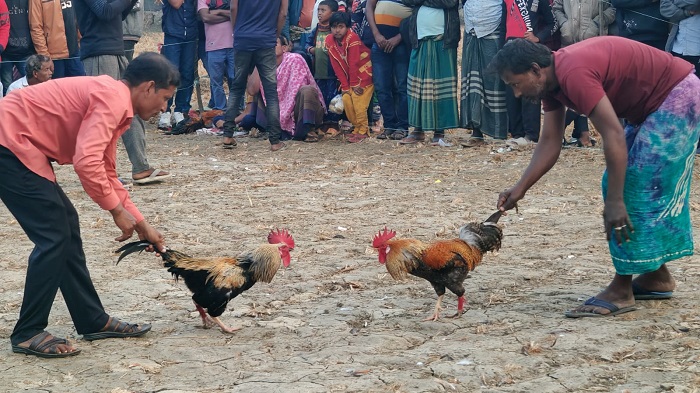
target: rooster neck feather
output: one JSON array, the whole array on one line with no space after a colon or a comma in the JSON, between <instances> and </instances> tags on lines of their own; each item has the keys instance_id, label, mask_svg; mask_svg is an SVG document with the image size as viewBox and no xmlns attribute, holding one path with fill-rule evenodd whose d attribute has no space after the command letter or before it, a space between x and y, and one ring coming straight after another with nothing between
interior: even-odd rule
<instances>
[{"instance_id":1,"label":"rooster neck feather","mask_svg":"<svg viewBox=\"0 0 700 393\"><path fill-rule=\"evenodd\" d=\"M266 245L262 245L251 252L245 253L240 256L241 259L245 259L251 262L250 268L248 269L255 281L259 281L267 283L271 282L282 263L282 261L279 250L279 244L270 244Z\"/></svg>"},{"instance_id":2,"label":"rooster neck feather","mask_svg":"<svg viewBox=\"0 0 700 393\"><path fill-rule=\"evenodd\" d=\"M389 241L387 243L389 250L387 254L386 265L387 270L394 279L399 280L406 279L408 273L415 271L419 266L421 256L428 245L416 239L398 239Z\"/></svg>"}]
</instances>

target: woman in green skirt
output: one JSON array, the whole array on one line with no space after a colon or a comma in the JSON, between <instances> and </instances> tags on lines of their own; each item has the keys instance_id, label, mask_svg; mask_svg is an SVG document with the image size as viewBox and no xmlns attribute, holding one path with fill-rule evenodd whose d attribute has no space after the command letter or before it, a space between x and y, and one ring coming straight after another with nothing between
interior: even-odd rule
<instances>
[{"instance_id":1,"label":"woman in green skirt","mask_svg":"<svg viewBox=\"0 0 700 393\"><path fill-rule=\"evenodd\" d=\"M425 131L433 131L432 145L437 145L444 136L445 130L458 127L457 60L457 47L460 39L459 0L403 0L404 4L415 7L408 21L408 38L412 48L408 74L408 99L409 125L415 128L407 137L401 140L400 144L414 144L425 140Z\"/></svg>"}]
</instances>

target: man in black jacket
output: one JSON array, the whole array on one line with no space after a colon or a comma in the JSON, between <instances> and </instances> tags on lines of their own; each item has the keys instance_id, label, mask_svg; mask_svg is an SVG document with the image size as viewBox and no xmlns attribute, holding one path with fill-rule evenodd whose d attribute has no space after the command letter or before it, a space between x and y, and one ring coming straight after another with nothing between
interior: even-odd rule
<instances>
[{"instance_id":1,"label":"man in black jacket","mask_svg":"<svg viewBox=\"0 0 700 393\"><path fill-rule=\"evenodd\" d=\"M646 44L661 50L664 50L669 33L669 25L666 18L661 15L659 0L612 0L612 5L616 10L616 22L618 29L618 35L627 38Z\"/></svg>"}]
</instances>

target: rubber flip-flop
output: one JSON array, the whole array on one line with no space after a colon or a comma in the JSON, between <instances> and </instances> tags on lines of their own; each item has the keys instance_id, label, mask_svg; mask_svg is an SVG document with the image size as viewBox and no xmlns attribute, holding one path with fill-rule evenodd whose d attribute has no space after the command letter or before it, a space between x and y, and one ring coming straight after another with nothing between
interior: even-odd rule
<instances>
[{"instance_id":1,"label":"rubber flip-flop","mask_svg":"<svg viewBox=\"0 0 700 393\"><path fill-rule=\"evenodd\" d=\"M565 316L569 318L597 317L607 317L629 312L638 309L634 306L621 308L609 302L592 297L584 302L584 305L589 305L604 308L610 310L610 313L606 314L602 314L593 312L584 312L572 310L565 312Z\"/></svg>"},{"instance_id":2,"label":"rubber flip-flop","mask_svg":"<svg viewBox=\"0 0 700 393\"><path fill-rule=\"evenodd\" d=\"M658 300L669 299L673 297L673 291L649 291L644 289L637 284L633 282L632 287L635 300Z\"/></svg>"},{"instance_id":3,"label":"rubber flip-flop","mask_svg":"<svg viewBox=\"0 0 700 393\"><path fill-rule=\"evenodd\" d=\"M142 185L161 181L167 178L171 177L171 174L161 174L165 172L159 169L154 169L150 175L144 178L138 179L133 179L134 184Z\"/></svg>"}]
</instances>

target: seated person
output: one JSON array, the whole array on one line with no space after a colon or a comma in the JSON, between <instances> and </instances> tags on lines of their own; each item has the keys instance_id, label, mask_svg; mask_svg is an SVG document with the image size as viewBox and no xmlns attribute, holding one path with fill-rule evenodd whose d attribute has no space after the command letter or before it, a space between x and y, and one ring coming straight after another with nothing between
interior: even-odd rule
<instances>
[{"instance_id":1,"label":"seated person","mask_svg":"<svg viewBox=\"0 0 700 393\"><path fill-rule=\"evenodd\" d=\"M14 90L20 89L29 86L38 84L50 80L53 74L54 68L53 62L49 57L38 54L28 57L25 66L26 75L10 84L7 91L7 94Z\"/></svg>"},{"instance_id":2,"label":"seated person","mask_svg":"<svg viewBox=\"0 0 700 393\"><path fill-rule=\"evenodd\" d=\"M318 141L320 137L318 130L323 124L325 105L322 94L317 85L304 59L298 53L289 53L289 43L285 36L281 36L276 47L277 61L277 89L280 102L280 121L283 132L282 139L291 139L312 142ZM244 111L236 120L242 128L247 129L254 127L264 131L266 125L264 92L262 88L257 69L248 78L247 94L253 98Z\"/></svg>"}]
</instances>

